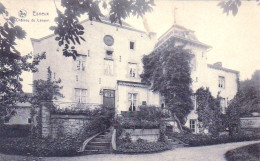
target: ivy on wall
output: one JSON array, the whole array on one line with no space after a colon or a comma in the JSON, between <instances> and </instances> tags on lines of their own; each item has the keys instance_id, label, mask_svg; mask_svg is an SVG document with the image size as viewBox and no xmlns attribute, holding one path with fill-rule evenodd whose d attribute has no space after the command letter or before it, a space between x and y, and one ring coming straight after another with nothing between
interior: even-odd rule
<instances>
[{"instance_id":1,"label":"ivy on wall","mask_svg":"<svg viewBox=\"0 0 260 161\"><path fill-rule=\"evenodd\" d=\"M222 121L220 103L220 97L214 98L209 90L209 88L204 89L206 88L200 87L196 92L197 101L198 109L198 120L202 122L204 128L208 129L211 134L216 135L217 135L221 127Z\"/></svg>"},{"instance_id":2,"label":"ivy on wall","mask_svg":"<svg viewBox=\"0 0 260 161\"><path fill-rule=\"evenodd\" d=\"M191 76L190 78L191 71L190 62L193 56L189 50L184 49L184 46L175 46L173 41L170 43L174 45L169 45L166 50L156 51L148 55L145 55L142 60L143 62L143 68L144 70L142 75L141 73L142 82L143 82L151 86L152 91L158 91L165 99L165 104L167 108L179 118L182 124L184 124L187 115L189 114L193 107L191 97L192 93L191 86Z\"/></svg>"}]
</instances>

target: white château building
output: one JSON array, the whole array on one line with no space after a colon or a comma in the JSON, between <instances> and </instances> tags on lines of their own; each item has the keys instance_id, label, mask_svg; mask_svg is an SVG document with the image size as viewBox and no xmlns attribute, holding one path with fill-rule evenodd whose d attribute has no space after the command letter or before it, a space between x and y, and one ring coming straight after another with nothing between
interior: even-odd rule
<instances>
[{"instance_id":1,"label":"white ch\u00e2teau building","mask_svg":"<svg viewBox=\"0 0 260 161\"><path fill-rule=\"evenodd\" d=\"M31 39L33 47L33 53L36 54L46 52L46 59L41 61L38 67L39 72L33 74L33 80L43 79L47 80L47 68L50 67L52 74L52 79L61 79L63 88L61 91L64 97L59 99L57 104L67 106L76 107L78 103L89 105L102 104L114 107L117 113L121 113L121 111L138 110L138 106L143 105L150 105L161 106L163 103L159 93L153 92L145 85L141 81L140 75L143 70L142 58L144 54L149 54L154 50L161 50L169 45L169 40L174 39L181 44L186 42L186 48L190 48L195 56L192 65L192 80L193 78L192 88L194 92L201 87L208 87L215 97L220 90L222 99L222 107L224 113L229 99L230 101L237 92L237 80L239 76L239 72L224 68L220 62L212 65L207 64L207 52L211 47L198 41L193 31L175 24L164 34L157 40L155 33L145 34L147 33L136 29L125 23L121 26L111 24L107 19L103 19L103 23L99 22L86 20L81 23L85 29L84 40L81 44L76 46L79 55L75 61L71 58L63 57L62 51L63 47L59 47L54 35L50 35L39 39ZM194 96L194 109L189 115L187 119L186 126L191 128L194 133L198 133L198 123L196 109L196 96Z\"/></svg>"}]
</instances>

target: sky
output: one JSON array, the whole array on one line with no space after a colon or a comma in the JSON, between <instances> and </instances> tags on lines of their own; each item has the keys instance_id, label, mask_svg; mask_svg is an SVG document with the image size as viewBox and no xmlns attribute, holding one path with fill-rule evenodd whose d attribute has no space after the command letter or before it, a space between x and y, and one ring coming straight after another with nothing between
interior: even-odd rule
<instances>
[{"instance_id":1,"label":"sky","mask_svg":"<svg viewBox=\"0 0 260 161\"><path fill-rule=\"evenodd\" d=\"M213 47L208 53L208 63L211 64L219 61L222 62L224 67L239 71L240 73L240 80L250 79L255 70L260 70L260 48L259 44L260 40L260 8L255 1L243 1L237 15L235 16L223 14L221 9L217 5L220 1L197 1L179 1L173 0L169 1L163 0L155 0L156 6L153 7L153 12L147 13L145 16L151 30L156 33L158 38L172 26L176 16L176 23L194 31L199 41L200 41ZM52 33L49 29L50 25L55 25L54 20L56 16L54 1L52 0L0 0L4 5L12 16L19 18L18 11L26 11L25 22L18 21L17 24L21 26L27 33L26 39L18 42L17 48L24 54L30 53L32 49L30 38L40 38L48 35ZM31 92L32 74L28 73L23 73L23 88L25 92ZM131 17L124 20L134 27L139 29L144 30L143 21L141 18ZM176 11L174 16L174 8L178 8ZM58 5L60 0L55 0Z\"/></svg>"}]
</instances>

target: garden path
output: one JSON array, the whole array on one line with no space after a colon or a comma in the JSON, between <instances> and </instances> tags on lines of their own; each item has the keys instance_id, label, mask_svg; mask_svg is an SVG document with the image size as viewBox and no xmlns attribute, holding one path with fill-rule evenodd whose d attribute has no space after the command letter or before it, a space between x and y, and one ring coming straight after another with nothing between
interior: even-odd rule
<instances>
[{"instance_id":1,"label":"garden path","mask_svg":"<svg viewBox=\"0 0 260 161\"><path fill-rule=\"evenodd\" d=\"M118 154L105 154L93 155L73 157L55 157L37 158L33 158L18 156L13 156L0 154L0 161L24 161L22 160L31 161L59 161L134 161L189 161L225 161L224 154L228 151L235 148L250 144L256 143L260 143L260 140L256 141L251 141L232 143L213 145L209 146L193 147L185 147L172 150L159 153L147 154L132 155Z\"/></svg>"}]
</instances>

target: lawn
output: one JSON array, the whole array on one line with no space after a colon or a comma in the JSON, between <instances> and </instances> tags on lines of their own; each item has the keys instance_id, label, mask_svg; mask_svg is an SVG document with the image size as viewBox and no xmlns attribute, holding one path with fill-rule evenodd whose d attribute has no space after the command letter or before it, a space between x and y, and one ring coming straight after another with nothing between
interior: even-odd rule
<instances>
[{"instance_id":1,"label":"lawn","mask_svg":"<svg viewBox=\"0 0 260 161\"><path fill-rule=\"evenodd\" d=\"M259 161L260 159L260 143L256 143L258 144L254 144L238 148L237 148L233 150L228 151L225 155L226 159L229 161Z\"/></svg>"}]
</instances>

